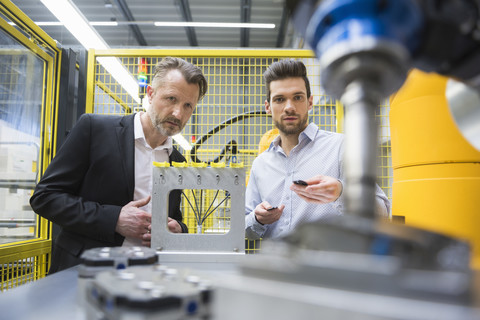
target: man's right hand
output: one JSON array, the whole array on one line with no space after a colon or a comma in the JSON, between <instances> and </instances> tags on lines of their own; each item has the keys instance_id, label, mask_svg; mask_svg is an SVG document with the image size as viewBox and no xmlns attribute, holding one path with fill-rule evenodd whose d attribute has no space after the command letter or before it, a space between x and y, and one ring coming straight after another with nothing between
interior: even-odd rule
<instances>
[{"instance_id":1,"label":"man's right hand","mask_svg":"<svg viewBox=\"0 0 480 320\"><path fill-rule=\"evenodd\" d=\"M150 233L151 223L151 213L146 212L140 209L142 207L149 203L151 196L150 196L134 201L130 202L121 209L119 217L117 223L115 231L125 237L142 239L144 235Z\"/></svg>"},{"instance_id":2,"label":"man's right hand","mask_svg":"<svg viewBox=\"0 0 480 320\"><path fill-rule=\"evenodd\" d=\"M256 206L254 213L257 221L263 225L273 223L278 220L281 216L286 205L282 205L277 208L269 210L267 210L273 207L266 201L265 201Z\"/></svg>"}]
</instances>

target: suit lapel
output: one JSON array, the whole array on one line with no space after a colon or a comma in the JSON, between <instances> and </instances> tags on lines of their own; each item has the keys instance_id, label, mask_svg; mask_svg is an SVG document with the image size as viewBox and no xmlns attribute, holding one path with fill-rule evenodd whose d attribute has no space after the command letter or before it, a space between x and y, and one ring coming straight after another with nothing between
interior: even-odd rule
<instances>
[{"instance_id":1,"label":"suit lapel","mask_svg":"<svg viewBox=\"0 0 480 320\"><path fill-rule=\"evenodd\" d=\"M122 158L124 175L126 177L129 196L133 199L135 182L134 181L134 162L135 154L134 131L134 114L121 118L120 124L116 128L117 141L120 150L120 154Z\"/></svg>"}]
</instances>

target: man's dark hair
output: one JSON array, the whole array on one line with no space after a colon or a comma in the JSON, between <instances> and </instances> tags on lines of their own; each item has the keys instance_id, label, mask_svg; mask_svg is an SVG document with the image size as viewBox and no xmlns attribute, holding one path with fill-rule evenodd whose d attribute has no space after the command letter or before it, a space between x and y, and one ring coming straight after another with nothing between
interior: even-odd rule
<instances>
[{"instance_id":1,"label":"man's dark hair","mask_svg":"<svg viewBox=\"0 0 480 320\"><path fill-rule=\"evenodd\" d=\"M152 83L152 87L156 88L163 80L170 70L179 70L185 79L187 83L192 84L197 84L199 87L199 94L198 101L200 101L206 93L208 85L207 81L202 72L200 68L182 59L174 57L166 57L156 64L155 68Z\"/></svg>"},{"instance_id":2,"label":"man's dark hair","mask_svg":"<svg viewBox=\"0 0 480 320\"><path fill-rule=\"evenodd\" d=\"M307 75L307 71L305 65L300 61L290 59L286 59L275 62L269 66L263 74L265 82L266 88L267 97L267 101L270 102L270 97L271 93L270 88L270 83L273 81L282 80L287 78L298 77L303 78L306 87L307 93L307 98L311 97L311 91L309 81Z\"/></svg>"}]
</instances>

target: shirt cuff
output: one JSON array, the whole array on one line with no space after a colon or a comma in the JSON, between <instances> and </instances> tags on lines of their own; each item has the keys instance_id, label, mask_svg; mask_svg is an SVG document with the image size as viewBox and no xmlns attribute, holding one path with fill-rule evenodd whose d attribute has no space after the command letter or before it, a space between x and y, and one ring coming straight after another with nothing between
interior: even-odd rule
<instances>
[{"instance_id":1,"label":"shirt cuff","mask_svg":"<svg viewBox=\"0 0 480 320\"><path fill-rule=\"evenodd\" d=\"M337 180L341 183L342 187L342 190L338 198L332 203L335 208L336 209L340 211L344 210L343 209L344 197L344 184L342 180L338 179Z\"/></svg>"},{"instance_id":2,"label":"shirt cuff","mask_svg":"<svg viewBox=\"0 0 480 320\"><path fill-rule=\"evenodd\" d=\"M247 237L249 238L253 238L252 233L256 235L258 238L263 237L264 234L267 228L267 226L260 223L256 220L255 214L256 213L252 212L250 214L246 215L245 224L246 222L246 229Z\"/></svg>"}]
</instances>

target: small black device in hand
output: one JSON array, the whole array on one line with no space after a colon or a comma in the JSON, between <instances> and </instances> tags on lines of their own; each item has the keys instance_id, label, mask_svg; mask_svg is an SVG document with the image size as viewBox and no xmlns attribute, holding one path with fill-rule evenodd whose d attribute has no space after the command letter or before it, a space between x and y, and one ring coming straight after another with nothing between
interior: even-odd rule
<instances>
[{"instance_id":1,"label":"small black device in hand","mask_svg":"<svg viewBox=\"0 0 480 320\"><path fill-rule=\"evenodd\" d=\"M296 180L292 182L294 183L294 184L306 186L308 185L305 181L301 180Z\"/></svg>"},{"instance_id":2,"label":"small black device in hand","mask_svg":"<svg viewBox=\"0 0 480 320\"><path fill-rule=\"evenodd\" d=\"M276 209L278 207L271 207L266 210L269 211Z\"/></svg>"}]
</instances>

